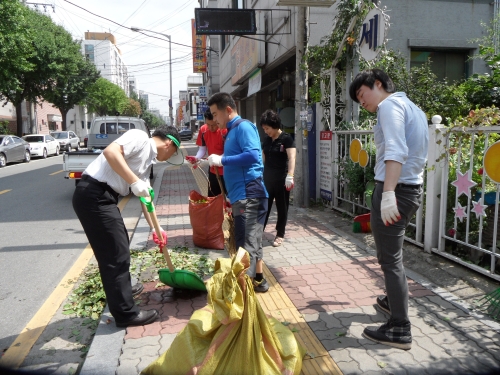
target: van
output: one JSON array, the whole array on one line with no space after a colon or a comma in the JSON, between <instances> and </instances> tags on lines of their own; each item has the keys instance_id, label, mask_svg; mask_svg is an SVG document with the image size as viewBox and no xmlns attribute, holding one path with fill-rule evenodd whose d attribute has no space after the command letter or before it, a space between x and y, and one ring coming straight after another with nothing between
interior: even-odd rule
<instances>
[{"instance_id":1,"label":"van","mask_svg":"<svg viewBox=\"0 0 500 375\"><path fill-rule=\"evenodd\" d=\"M88 137L87 145L88 151L101 150L105 149L110 144L130 129L139 129L145 131L150 136L150 132L144 120L135 117L117 116L107 116L105 117L98 117L93 120Z\"/></svg>"}]
</instances>

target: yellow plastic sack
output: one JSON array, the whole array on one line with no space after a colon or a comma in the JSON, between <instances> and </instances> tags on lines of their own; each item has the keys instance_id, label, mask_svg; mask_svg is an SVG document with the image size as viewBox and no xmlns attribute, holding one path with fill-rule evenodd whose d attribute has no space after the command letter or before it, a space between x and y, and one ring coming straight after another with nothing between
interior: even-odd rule
<instances>
[{"instance_id":1,"label":"yellow plastic sack","mask_svg":"<svg viewBox=\"0 0 500 375\"><path fill-rule=\"evenodd\" d=\"M215 267L215 273L211 279L207 281L208 305L194 312L186 327L179 333L168 350L141 373L147 375L181 374L202 375L216 374L221 375L236 375L277 374L296 375L300 373L305 350L301 347L290 330L273 317L267 317L255 296L251 279L245 273L250 264L250 256L244 249L240 248L236 256L231 259L217 259Z\"/></svg>"}]
</instances>

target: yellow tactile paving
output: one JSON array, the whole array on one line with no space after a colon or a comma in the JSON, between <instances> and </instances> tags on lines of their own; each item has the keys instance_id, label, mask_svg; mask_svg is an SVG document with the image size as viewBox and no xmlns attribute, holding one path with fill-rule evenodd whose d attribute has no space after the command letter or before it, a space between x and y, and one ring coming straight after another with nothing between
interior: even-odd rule
<instances>
[{"instance_id":1,"label":"yellow tactile paving","mask_svg":"<svg viewBox=\"0 0 500 375\"><path fill-rule=\"evenodd\" d=\"M264 276L267 280L270 286L269 291L263 294L256 294L260 304L265 312L280 321L289 323L288 327L293 331L297 341L306 349L307 354L303 362L301 375L312 375L337 374L342 375L341 371L331 357L287 295L265 264L264 267Z\"/></svg>"}]
</instances>

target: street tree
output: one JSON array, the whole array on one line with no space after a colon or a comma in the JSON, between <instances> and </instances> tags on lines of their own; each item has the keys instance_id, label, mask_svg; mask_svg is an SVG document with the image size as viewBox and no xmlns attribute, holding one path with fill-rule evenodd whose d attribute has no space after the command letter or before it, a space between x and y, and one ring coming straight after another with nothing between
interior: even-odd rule
<instances>
[{"instance_id":1,"label":"street tree","mask_svg":"<svg viewBox=\"0 0 500 375\"><path fill-rule=\"evenodd\" d=\"M14 30L25 29L25 35L21 31L17 32L22 38L24 46L24 37L28 38L29 49L20 48L19 54L24 53L25 62L19 65L7 64L8 70L7 84L0 78L0 99L12 102L16 106L17 124L17 134L21 136L23 131L22 112L22 104L23 100L35 101L43 97L44 92L56 83L58 79L66 74L75 70L81 56L79 44L73 41L71 35L61 26L54 24L50 17L21 5L19 10L11 0L1 1L2 6L6 4L11 6L14 15L5 15L5 11L0 8L0 17L13 17L10 23L15 24ZM3 25L3 19L0 23Z\"/></svg>"},{"instance_id":2,"label":"street tree","mask_svg":"<svg viewBox=\"0 0 500 375\"><path fill-rule=\"evenodd\" d=\"M89 89L89 94L86 101L90 112L96 112L99 116L110 115L115 115L122 112L123 108L127 105L128 99L123 89L109 81L103 78L99 78Z\"/></svg>"},{"instance_id":3,"label":"street tree","mask_svg":"<svg viewBox=\"0 0 500 375\"><path fill-rule=\"evenodd\" d=\"M59 109L62 115L62 130L67 130L67 112L76 105L83 104L88 96L90 87L98 80L100 74L92 63L88 61L79 53L76 57L76 64L72 65L73 71L67 71L66 74L60 75L46 87L43 93L43 97Z\"/></svg>"},{"instance_id":4,"label":"street tree","mask_svg":"<svg viewBox=\"0 0 500 375\"><path fill-rule=\"evenodd\" d=\"M5 0L0 2L0 96L6 97L5 93L15 92L22 90L22 83L17 77L34 69L34 63L28 59L34 55L34 48L31 42L32 37L31 33L31 29L25 27L26 22L25 20L27 9L17 0Z\"/></svg>"},{"instance_id":5,"label":"street tree","mask_svg":"<svg viewBox=\"0 0 500 375\"><path fill-rule=\"evenodd\" d=\"M157 116L149 111L145 111L141 116L142 118L145 122L148 127L148 128L152 129L157 127L163 124L163 121Z\"/></svg>"},{"instance_id":6,"label":"street tree","mask_svg":"<svg viewBox=\"0 0 500 375\"><path fill-rule=\"evenodd\" d=\"M142 112L141 107L139 102L131 98L129 98L127 104L123 107L121 112L123 116L139 117L139 116Z\"/></svg>"}]
</instances>

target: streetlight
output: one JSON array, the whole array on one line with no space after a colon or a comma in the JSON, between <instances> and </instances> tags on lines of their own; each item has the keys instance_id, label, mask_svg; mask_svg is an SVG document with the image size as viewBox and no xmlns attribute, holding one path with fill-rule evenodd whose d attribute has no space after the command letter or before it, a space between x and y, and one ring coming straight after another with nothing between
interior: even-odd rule
<instances>
[{"instance_id":1,"label":"streetlight","mask_svg":"<svg viewBox=\"0 0 500 375\"><path fill-rule=\"evenodd\" d=\"M172 87L172 68L171 47L171 35L169 35L150 30L138 28L136 27L131 27L130 29L135 32L148 32L158 34L168 38L169 44L169 60L170 82L170 89L169 110L170 126L174 126L173 119Z\"/></svg>"}]
</instances>

